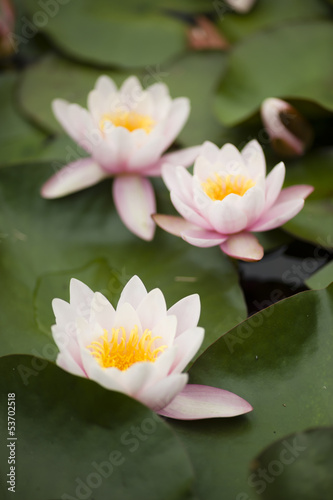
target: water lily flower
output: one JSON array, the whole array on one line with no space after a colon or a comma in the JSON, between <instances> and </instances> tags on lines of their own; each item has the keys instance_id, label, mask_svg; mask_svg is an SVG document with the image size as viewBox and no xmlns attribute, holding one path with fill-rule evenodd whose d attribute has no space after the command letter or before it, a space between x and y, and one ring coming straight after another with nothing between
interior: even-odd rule
<instances>
[{"instance_id":1,"label":"water lily flower","mask_svg":"<svg viewBox=\"0 0 333 500\"><path fill-rule=\"evenodd\" d=\"M276 98L266 98L261 105L261 117L271 141L272 147L278 154L286 156L302 156L312 143L314 135L312 127L306 119L297 109L287 102Z\"/></svg>"},{"instance_id":2,"label":"water lily flower","mask_svg":"<svg viewBox=\"0 0 333 500\"><path fill-rule=\"evenodd\" d=\"M164 180L171 192L171 201L182 217L178 217L159 214L154 215L155 222L166 231L181 237L190 244L200 247L209 247L219 245L222 251L232 257L247 261L260 260L263 256L263 249L252 232L259 232L277 228L295 216L303 207L305 198L313 191L313 187L308 185L297 185L281 190L285 175L285 167L282 162L275 166L266 178L266 167L264 155L261 147L257 141L253 140L245 146L241 152L231 144L226 144L220 149L209 141L203 145L200 156L195 160L193 176L182 166L164 165L162 175Z\"/></svg>"},{"instance_id":3,"label":"water lily flower","mask_svg":"<svg viewBox=\"0 0 333 500\"><path fill-rule=\"evenodd\" d=\"M54 114L64 129L90 156L70 163L50 178L42 187L41 194L44 198L58 198L91 186L108 177L115 177L113 184L113 197L115 205L122 220L129 230L145 240L150 240L154 237L155 225L150 215L156 211L153 187L147 177L160 176L162 163L191 165L198 153L200 147L193 147L162 155L173 142L183 127L188 117L190 110L189 99L182 97L172 100L167 87L163 82L156 83L144 90L136 77L132 76L126 79L119 90L111 78L102 75L97 81L94 89L88 94L88 110L76 104L71 104L59 98L52 102Z\"/></svg>"},{"instance_id":4,"label":"water lily flower","mask_svg":"<svg viewBox=\"0 0 333 500\"><path fill-rule=\"evenodd\" d=\"M244 14L250 11L252 8L256 0L227 0L227 4L235 11L239 13Z\"/></svg>"},{"instance_id":5,"label":"water lily flower","mask_svg":"<svg viewBox=\"0 0 333 500\"><path fill-rule=\"evenodd\" d=\"M80 281L72 279L70 285L70 303L55 298L52 303L57 323L52 328L53 337L60 351L56 361L57 365L72 374L92 379L107 389L124 393L136 399L160 414L171 418L184 419L194 419L235 416L252 411L251 405L233 393L217 388L188 384L188 375L182 372L201 346L205 331L197 325L200 313L200 300L197 294L187 296L175 304L168 310L161 290L157 289L148 292L140 279L136 275L125 285L115 310L103 295L93 291Z\"/></svg>"}]
</instances>

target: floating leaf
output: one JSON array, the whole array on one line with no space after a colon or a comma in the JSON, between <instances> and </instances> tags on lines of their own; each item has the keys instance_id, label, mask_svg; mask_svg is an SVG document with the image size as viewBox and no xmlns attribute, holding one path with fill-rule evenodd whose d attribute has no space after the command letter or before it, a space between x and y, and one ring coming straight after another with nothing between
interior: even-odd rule
<instances>
[{"instance_id":1,"label":"floating leaf","mask_svg":"<svg viewBox=\"0 0 333 500\"><path fill-rule=\"evenodd\" d=\"M326 198L328 199L312 200L307 200L301 212L294 218L283 226L284 229L296 237L310 242L328 249L333 248L333 198Z\"/></svg>"},{"instance_id":2,"label":"floating leaf","mask_svg":"<svg viewBox=\"0 0 333 500\"><path fill-rule=\"evenodd\" d=\"M1 469L5 479L0 486L1 498L10 498L13 492L7 490L6 473L10 474L9 453L15 449L15 495L19 498L32 498L36 500L55 499L92 498L102 500L111 496L115 500L135 498L139 500L150 498L184 500L193 500L191 489L193 474L189 460L183 447L172 431L163 421L147 408L125 395L106 390L92 381L70 375L54 365L38 358L17 355L0 358L0 389L1 407L7 407L9 394L15 394L16 412L15 441L6 431L8 426L7 414L1 413L2 435L10 438L2 445L0 453Z\"/></svg>"},{"instance_id":3,"label":"floating leaf","mask_svg":"<svg viewBox=\"0 0 333 500\"><path fill-rule=\"evenodd\" d=\"M49 12L41 7L39 0L24 0L25 5L29 12L30 23L47 34L60 50L71 57L95 65L130 67L143 67L167 61L179 54L186 47L185 40L185 26L180 20L167 15L167 13L150 2L139 3L135 0L124 0L120 3L115 0L83 0L79 2L66 2L62 4L55 3L48 7Z\"/></svg>"},{"instance_id":4,"label":"floating leaf","mask_svg":"<svg viewBox=\"0 0 333 500\"><path fill-rule=\"evenodd\" d=\"M47 136L40 131L36 129L22 118L16 109L14 103L14 86L17 80L17 75L13 73L2 74L0 81L0 95L1 117L2 124L1 128L0 137L1 159L0 164L2 166L24 161L38 156L42 147L47 139Z\"/></svg>"},{"instance_id":5,"label":"floating leaf","mask_svg":"<svg viewBox=\"0 0 333 500\"><path fill-rule=\"evenodd\" d=\"M252 477L256 484L257 492L263 500L293 500L298 497L304 500L311 500L315 499L330 500L332 495L333 487L333 478L332 474L333 464L333 427L328 427L312 429L287 436L272 444L259 455L252 464Z\"/></svg>"},{"instance_id":6,"label":"floating leaf","mask_svg":"<svg viewBox=\"0 0 333 500\"><path fill-rule=\"evenodd\" d=\"M302 20L326 19L329 14L329 8L322 2L315 0L309 0L305 2L302 0L295 0L291 2L288 0L279 0L279 2L273 2L270 0L259 0L254 7L246 16L241 16L234 13L231 13L224 2L215 2L217 12L220 19L219 25L223 33L232 41L237 41L257 32L264 29L270 29L275 26L290 23L298 23Z\"/></svg>"},{"instance_id":7,"label":"floating leaf","mask_svg":"<svg viewBox=\"0 0 333 500\"><path fill-rule=\"evenodd\" d=\"M333 262L330 262L327 264L314 274L310 278L306 280L306 283L309 288L316 289L320 289L326 287L333 282ZM323 249L319 255L324 256L326 251Z\"/></svg>"},{"instance_id":8,"label":"floating leaf","mask_svg":"<svg viewBox=\"0 0 333 500\"><path fill-rule=\"evenodd\" d=\"M171 422L186 447L193 463L196 477L195 490L199 498L214 500L227 499L248 500L255 497L255 486L248 471L251 459L274 440L309 427L321 425L333 425L331 406L333 391L332 351L333 347L333 286L325 290L304 292L282 301L254 315L230 331L211 346L196 362L190 370L190 382L210 385L226 389L243 397L252 404L254 411L244 417L212 421L208 424L203 422L189 423Z\"/></svg>"},{"instance_id":9,"label":"floating leaf","mask_svg":"<svg viewBox=\"0 0 333 500\"><path fill-rule=\"evenodd\" d=\"M284 99L302 99L312 101L329 110L333 111L333 96L331 64L333 56L333 36L332 23L321 21L280 27L266 32L258 33L236 46L230 56L228 70L220 86L216 100L216 109L218 116L222 123L228 126L233 126L246 120L252 115L257 112L263 100L270 97L278 97Z\"/></svg>"}]
</instances>

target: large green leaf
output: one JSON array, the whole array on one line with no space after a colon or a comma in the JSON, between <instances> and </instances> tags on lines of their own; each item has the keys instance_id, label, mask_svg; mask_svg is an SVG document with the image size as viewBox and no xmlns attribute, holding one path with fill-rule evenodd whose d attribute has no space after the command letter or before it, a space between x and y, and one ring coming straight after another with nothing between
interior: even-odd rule
<instances>
[{"instance_id":1,"label":"large green leaf","mask_svg":"<svg viewBox=\"0 0 333 500\"><path fill-rule=\"evenodd\" d=\"M31 356L15 356L3 357L0 361L0 394L2 411L0 419L2 434L6 439L2 444L0 454L1 468L3 480L0 487L1 498L5 500L12 498L42 500L69 500L83 498L126 500L135 499L194 500L191 490L193 474L189 460L180 442L167 425L150 410L124 395L106 390L94 382L70 375L52 364ZM8 394L15 394L16 412L15 417L16 423L15 436L10 436L6 429L14 427L7 424L7 408ZM8 489L10 466L15 467L16 488L14 493ZM15 455L15 464L8 464L8 458L12 459Z\"/></svg>"},{"instance_id":2,"label":"large green leaf","mask_svg":"<svg viewBox=\"0 0 333 500\"><path fill-rule=\"evenodd\" d=\"M326 287L333 282L333 262L331 261L305 281L308 287L314 289L320 289ZM323 249L321 255L325 255L325 251Z\"/></svg>"},{"instance_id":3,"label":"large green leaf","mask_svg":"<svg viewBox=\"0 0 333 500\"><path fill-rule=\"evenodd\" d=\"M333 248L333 197L316 200L307 200L301 212L294 218L283 226L283 228L296 237L326 248Z\"/></svg>"},{"instance_id":4,"label":"large green leaf","mask_svg":"<svg viewBox=\"0 0 333 500\"><path fill-rule=\"evenodd\" d=\"M314 191L306 202L304 207L298 215L282 227L287 231L298 238L304 239L318 246L329 248L333 248L333 208L332 204L333 196L333 153L332 149L324 149L322 150L315 150L297 161L291 161L286 163L287 172L286 177L285 186L289 186L299 184L308 184L314 186Z\"/></svg>"},{"instance_id":5,"label":"large green leaf","mask_svg":"<svg viewBox=\"0 0 333 500\"><path fill-rule=\"evenodd\" d=\"M84 281L94 290L102 290L115 305L124 285L132 275L138 274L149 289L160 287L165 295L169 307L184 296L197 292L201 295L202 313L200 324L207 329L203 349L216 340L219 336L246 317L246 309L236 270L218 248L198 249L160 230L152 243L141 241L133 235L122 225L112 203L109 180L87 190L59 200L45 200L40 197L39 190L42 184L53 172L49 164L37 166L4 168L0 173L0 222L1 236L0 269L2 283L0 295L2 304L1 322L1 355L12 353L26 353L54 359L56 352L51 335L50 328L54 320L51 308L51 299L58 296L67 300L70 277L76 277ZM154 182L158 192L158 209L165 213L169 207L169 196L162 182Z\"/></svg>"},{"instance_id":6,"label":"large green leaf","mask_svg":"<svg viewBox=\"0 0 333 500\"><path fill-rule=\"evenodd\" d=\"M190 382L215 386L229 390L243 397L253 405L253 412L243 417L208 422L172 423L188 450L198 479L195 486L199 498L213 500L228 499L247 500L255 498L255 486L248 471L251 459L274 440L293 432L320 425L333 425L331 406L333 394L333 373L332 362L333 340L333 286L325 290L304 292L282 301L256 314L223 336L204 353L190 369ZM200 475L205 469L205 476Z\"/></svg>"},{"instance_id":7,"label":"large green leaf","mask_svg":"<svg viewBox=\"0 0 333 500\"><path fill-rule=\"evenodd\" d=\"M292 434L272 444L257 457L252 465L253 477L257 484L257 491L264 500L294 500L298 498L305 500L331 500L333 490L333 428L329 427L311 429L301 433Z\"/></svg>"},{"instance_id":8,"label":"large green leaf","mask_svg":"<svg viewBox=\"0 0 333 500\"><path fill-rule=\"evenodd\" d=\"M303 157L295 161L286 161L286 177L284 185L289 186L297 184L308 184L314 186L314 191L311 195L311 200L320 199L327 197L333 197L333 149L327 148L328 149L314 150Z\"/></svg>"},{"instance_id":9,"label":"large green leaf","mask_svg":"<svg viewBox=\"0 0 333 500\"><path fill-rule=\"evenodd\" d=\"M72 57L82 61L97 65L129 67L143 67L160 63L170 59L186 48L185 26L182 22L175 18L170 17L151 2L138 2L134 0L127 0L120 2L113 0L82 0L78 2L66 2L60 5L56 2L46 8L42 9L39 0L23 0L30 14L30 22L45 32L62 51Z\"/></svg>"},{"instance_id":10,"label":"large green leaf","mask_svg":"<svg viewBox=\"0 0 333 500\"><path fill-rule=\"evenodd\" d=\"M263 99L270 97L277 97L285 99L303 99L312 101L329 110L333 110L333 91L331 83L333 76L333 71L331 63L333 56L333 31L331 22L322 21L284 26L254 35L236 46L230 56L228 70L220 86L216 100L216 110L221 121L224 125L232 126L245 120L258 111Z\"/></svg>"},{"instance_id":11,"label":"large green leaf","mask_svg":"<svg viewBox=\"0 0 333 500\"><path fill-rule=\"evenodd\" d=\"M224 54L211 52L206 54L200 53L188 53L173 64L154 68L148 68L138 75L145 87L161 81L168 85L173 98L183 96L189 97L191 104L191 112L188 120L178 140L187 146L200 144L206 140L221 143L236 138L236 132L231 132L221 125L213 114L213 104L214 92L219 79L225 68L226 58ZM20 84L19 98L21 107L26 116L39 126L50 132L57 133L63 130L56 120L51 109L51 103L54 98L61 98L86 106L88 92L94 87L95 82L100 74L106 73L119 85L129 76L129 72L103 71L73 63L58 57L50 56L27 68L22 77Z\"/></svg>"},{"instance_id":12,"label":"large green leaf","mask_svg":"<svg viewBox=\"0 0 333 500\"><path fill-rule=\"evenodd\" d=\"M0 165L2 166L24 161L36 157L39 153L47 139L47 136L25 121L16 110L14 102L14 86L17 80L17 75L14 73L4 73L0 79L0 93L1 121L0 142L1 156Z\"/></svg>"},{"instance_id":13,"label":"large green leaf","mask_svg":"<svg viewBox=\"0 0 333 500\"><path fill-rule=\"evenodd\" d=\"M311 20L323 18L327 18L330 10L324 3L317 0L309 0L305 2L302 0L295 0L291 2L288 0L279 0L279 2L273 2L270 0L259 0L255 5L251 11L245 15L227 12L226 6L220 5L220 9L216 9L220 19L219 25L223 33L232 41L237 41L263 29L270 29L275 26L293 22L298 23L302 20Z\"/></svg>"}]
</instances>

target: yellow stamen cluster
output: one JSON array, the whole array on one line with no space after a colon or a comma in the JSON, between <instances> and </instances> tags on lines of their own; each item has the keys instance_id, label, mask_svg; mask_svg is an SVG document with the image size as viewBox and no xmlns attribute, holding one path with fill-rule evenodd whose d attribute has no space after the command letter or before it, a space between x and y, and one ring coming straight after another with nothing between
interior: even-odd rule
<instances>
[{"instance_id":1,"label":"yellow stamen cluster","mask_svg":"<svg viewBox=\"0 0 333 500\"><path fill-rule=\"evenodd\" d=\"M97 341L93 341L87 348L89 349L91 354L103 368L115 367L122 371L126 370L135 363L144 361L155 362L158 356L167 346L163 346L153 349L154 342L162 337L152 337L152 332L146 329L140 338L137 325L131 330L128 340L124 327L117 329L112 328L111 340L109 340L108 330L104 330L104 335L100 337Z\"/></svg>"},{"instance_id":2,"label":"yellow stamen cluster","mask_svg":"<svg viewBox=\"0 0 333 500\"><path fill-rule=\"evenodd\" d=\"M107 124L110 123L117 127L123 127L131 132L138 129L143 129L146 133L150 133L155 124L155 122L150 116L146 115L142 115L132 111L128 112L120 112L105 114L102 117L100 121L100 128L103 133L107 128Z\"/></svg>"},{"instance_id":3,"label":"yellow stamen cluster","mask_svg":"<svg viewBox=\"0 0 333 500\"><path fill-rule=\"evenodd\" d=\"M255 185L254 181L242 175L229 175L222 177L217 173L215 173L215 180L208 178L202 185L204 192L214 201L218 200L220 201L230 194L235 194L241 196L243 196L249 189Z\"/></svg>"}]
</instances>

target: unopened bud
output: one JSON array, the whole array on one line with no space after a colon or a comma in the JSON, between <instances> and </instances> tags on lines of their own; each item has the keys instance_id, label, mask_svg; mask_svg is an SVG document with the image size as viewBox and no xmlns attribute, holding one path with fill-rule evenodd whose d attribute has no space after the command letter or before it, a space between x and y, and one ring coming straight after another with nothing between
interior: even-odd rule
<instances>
[{"instance_id":1,"label":"unopened bud","mask_svg":"<svg viewBox=\"0 0 333 500\"><path fill-rule=\"evenodd\" d=\"M285 156L302 156L311 144L313 139L313 130L309 123L301 113L288 103L280 99L274 98L269 98L264 100L261 106L261 117L266 130L270 138L273 149L279 154Z\"/></svg>"},{"instance_id":2,"label":"unopened bud","mask_svg":"<svg viewBox=\"0 0 333 500\"><path fill-rule=\"evenodd\" d=\"M227 40L223 38L221 34L213 23L207 18L203 16L200 16L195 19L196 25L192 27L188 30L188 39L190 47L196 50L212 49L221 50L228 48L229 44Z\"/></svg>"},{"instance_id":3,"label":"unopened bud","mask_svg":"<svg viewBox=\"0 0 333 500\"><path fill-rule=\"evenodd\" d=\"M246 13L250 11L254 4L256 0L226 0L230 7L235 11L239 13Z\"/></svg>"},{"instance_id":4,"label":"unopened bud","mask_svg":"<svg viewBox=\"0 0 333 500\"><path fill-rule=\"evenodd\" d=\"M13 34L15 23L15 18L14 9L11 0L0 0L0 57L8 56L17 50L13 39Z\"/></svg>"}]
</instances>

